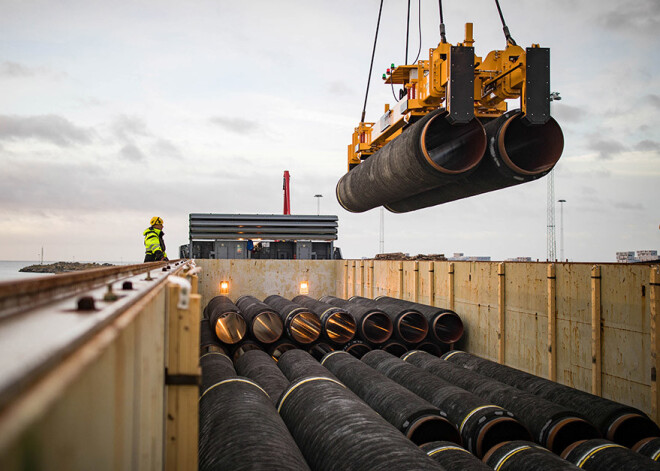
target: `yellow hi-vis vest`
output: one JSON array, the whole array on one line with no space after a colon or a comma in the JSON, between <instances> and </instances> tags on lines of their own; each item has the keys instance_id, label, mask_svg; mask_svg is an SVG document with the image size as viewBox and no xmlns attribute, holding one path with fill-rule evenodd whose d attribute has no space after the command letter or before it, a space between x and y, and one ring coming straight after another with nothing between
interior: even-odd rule
<instances>
[{"instance_id":1,"label":"yellow hi-vis vest","mask_svg":"<svg viewBox=\"0 0 660 471\"><path fill-rule=\"evenodd\" d=\"M157 229L153 227L150 227L143 232L144 238L144 242L146 254L154 254L159 251L163 252L163 257L167 257L165 250L165 245L162 239L163 234L162 230Z\"/></svg>"}]
</instances>

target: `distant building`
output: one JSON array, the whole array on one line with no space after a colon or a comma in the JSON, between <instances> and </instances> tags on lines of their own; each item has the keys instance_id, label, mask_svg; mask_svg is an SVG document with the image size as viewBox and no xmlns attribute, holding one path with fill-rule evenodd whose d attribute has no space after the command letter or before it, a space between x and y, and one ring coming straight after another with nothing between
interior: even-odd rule
<instances>
[{"instance_id":1,"label":"distant building","mask_svg":"<svg viewBox=\"0 0 660 471\"><path fill-rule=\"evenodd\" d=\"M617 263L626 263L647 262L658 261L658 250L641 250L637 252L637 256L635 256L635 252L631 251L621 252L616 252L616 257Z\"/></svg>"},{"instance_id":2,"label":"distant building","mask_svg":"<svg viewBox=\"0 0 660 471\"><path fill-rule=\"evenodd\" d=\"M521 262L532 262L532 258L530 257L516 257L512 258L506 259L506 261Z\"/></svg>"},{"instance_id":3,"label":"distant building","mask_svg":"<svg viewBox=\"0 0 660 471\"><path fill-rule=\"evenodd\" d=\"M448 257L447 260L454 261L491 261L491 257L489 256L465 256L464 253L454 253L452 257Z\"/></svg>"}]
</instances>

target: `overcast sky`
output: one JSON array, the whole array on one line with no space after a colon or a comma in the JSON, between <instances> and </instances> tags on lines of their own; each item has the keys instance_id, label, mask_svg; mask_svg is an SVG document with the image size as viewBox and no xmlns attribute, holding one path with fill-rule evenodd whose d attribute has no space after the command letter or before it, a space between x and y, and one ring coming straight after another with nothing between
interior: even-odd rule
<instances>
[{"instance_id":1,"label":"overcast sky","mask_svg":"<svg viewBox=\"0 0 660 471\"><path fill-rule=\"evenodd\" d=\"M346 149L362 109L379 0L291 1L35 1L1 0L0 21L0 260L35 260L42 246L47 260L133 261L143 258L142 232L153 214L163 217L170 255L188 240L188 213L282 213L282 172L290 170L293 214L316 214L316 194L322 194L321 213L339 215L339 245L347 258L371 257L378 252L380 209L350 215L335 200L335 184L346 169ZM573 261L615 261L615 251L660 249L660 80L657 49L660 44L660 2L656 0L588 1L500 0L512 36L522 47L536 43L551 48L551 88L561 93L562 101L553 103L553 113L565 133L565 150L555 170L555 199L564 198L565 256ZM402 215L385 212L385 251L392 252L489 255L495 260L519 256L546 259L546 178L536 182ZM376 121L394 97L379 78L388 64L405 62L406 1L385 0L366 119ZM477 56L506 46L493 0L444 0L443 5L448 40L454 44L463 40L464 22L473 21ZM437 1L421 0L422 58L439 42ZM418 51L417 1L413 0L409 62Z\"/></svg>"}]
</instances>

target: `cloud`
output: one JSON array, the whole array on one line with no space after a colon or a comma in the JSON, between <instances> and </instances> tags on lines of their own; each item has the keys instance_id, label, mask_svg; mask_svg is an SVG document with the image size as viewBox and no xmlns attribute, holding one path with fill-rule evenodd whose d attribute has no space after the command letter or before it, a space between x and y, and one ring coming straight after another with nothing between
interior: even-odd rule
<instances>
[{"instance_id":1,"label":"cloud","mask_svg":"<svg viewBox=\"0 0 660 471\"><path fill-rule=\"evenodd\" d=\"M135 162L145 161L147 158L145 154L134 144L126 144L119 152L120 157L127 160Z\"/></svg>"},{"instance_id":2,"label":"cloud","mask_svg":"<svg viewBox=\"0 0 660 471\"><path fill-rule=\"evenodd\" d=\"M121 115L116 119L112 125L112 129L116 137L130 143L134 137L143 137L151 135L147 128L145 121L140 118L135 116Z\"/></svg>"},{"instance_id":3,"label":"cloud","mask_svg":"<svg viewBox=\"0 0 660 471\"><path fill-rule=\"evenodd\" d=\"M649 94L645 97L648 102L649 103L656 108L660 109L660 96L653 94Z\"/></svg>"},{"instance_id":4,"label":"cloud","mask_svg":"<svg viewBox=\"0 0 660 471\"><path fill-rule=\"evenodd\" d=\"M157 157L163 157L177 159L182 159L183 155L180 149L173 143L169 140L160 138L154 143L151 148L151 153Z\"/></svg>"},{"instance_id":5,"label":"cloud","mask_svg":"<svg viewBox=\"0 0 660 471\"><path fill-rule=\"evenodd\" d=\"M95 132L91 129L80 127L75 125L62 116L50 114L50 115L25 116L5 115L0 115L0 140L8 140L13 141L27 139L36 139L52 143L61 147L68 147L78 144L86 144L90 143L95 135Z\"/></svg>"},{"instance_id":6,"label":"cloud","mask_svg":"<svg viewBox=\"0 0 660 471\"><path fill-rule=\"evenodd\" d=\"M598 152L601 159L609 159L618 154L627 150L626 146L620 142L613 139L603 138L598 135L592 135L589 140L588 145L589 149L593 150Z\"/></svg>"},{"instance_id":7,"label":"cloud","mask_svg":"<svg viewBox=\"0 0 660 471\"><path fill-rule=\"evenodd\" d=\"M35 75L37 71L32 68L28 67L16 62L6 61L0 64L0 77L17 78L26 77L30 77Z\"/></svg>"},{"instance_id":8,"label":"cloud","mask_svg":"<svg viewBox=\"0 0 660 471\"><path fill-rule=\"evenodd\" d=\"M218 117L210 117L209 121L213 124L221 127L228 131L238 134L245 135L254 133L259 130L259 125L257 122L240 118Z\"/></svg>"},{"instance_id":9,"label":"cloud","mask_svg":"<svg viewBox=\"0 0 660 471\"><path fill-rule=\"evenodd\" d=\"M636 36L641 38L645 33L653 37L657 36L657 31L660 26L660 3L655 0L629 0L626 2L615 2L613 10L605 12L597 17L597 21L600 25L609 30L616 30L634 33Z\"/></svg>"},{"instance_id":10,"label":"cloud","mask_svg":"<svg viewBox=\"0 0 660 471\"><path fill-rule=\"evenodd\" d=\"M330 94L334 96L341 95L355 95L355 89L348 86L345 82L336 80L338 81L333 81L328 83L327 90Z\"/></svg>"},{"instance_id":11,"label":"cloud","mask_svg":"<svg viewBox=\"0 0 660 471\"><path fill-rule=\"evenodd\" d=\"M568 122L579 122L583 120L587 113L583 108L574 107L569 105L562 104L558 104L553 107L552 114L561 121Z\"/></svg>"},{"instance_id":12,"label":"cloud","mask_svg":"<svg viewBox=\"0 0 660 471\"><path fill-rule=\"evenodd\" d=\"M632 210L644 210L645 208L643 204L641 203L633 203L622 201L617 201L612 203L611 202L612 207L619 209Z\"/></svg>"},{"instance_id":13,"label":"cloud","mask_svg":"<svg viewBox=\"0 0 660 471\"><path fill-rule=\"evenodd\" d=\"M644 151L653 151L658 152L660 149L660 143L656 141L646 139L637 143L634 147L635 150Z\"/></svg>"}]
</instances>

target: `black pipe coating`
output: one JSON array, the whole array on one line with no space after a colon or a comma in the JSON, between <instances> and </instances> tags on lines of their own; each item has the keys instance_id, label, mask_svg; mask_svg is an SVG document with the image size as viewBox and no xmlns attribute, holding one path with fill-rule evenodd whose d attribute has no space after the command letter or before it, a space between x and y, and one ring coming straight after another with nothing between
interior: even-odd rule
<instances>
[{"instance_id":1,"label":"black pipe coating","mask_svg":"<svg viewBox=\"0 0 660 471\"><path fill-rule=\"evenodd\" d=\"M625 405L582 391L503 365L460 351L446 353L443 358L457 365L501 381L528 392L566 407L576 409L595 425L603 436L609 440L630 447L644 438L660 436L660 428L643 412L630 406Z\"/></svg>"},{"instance_id":2,"label":"black pipe coating","mask_svg":"<svg viewBox=\"0 0 660 471\"><path fill-rule=\"evenodd\" d=\"M245 335L247 331L247 324L236 305L226 296L215 296L208 304L205 309L208 315L211 327L215 332L218 338L225 344L232 345L238 343Z\"/></svg>"},{"instance_id":3,"label":"black pipe coating","mask_svg":"<svg viewBox=\"0 0 660 471\"><path fill-rule=\"evenodd\" d=\"M272 356L275 361L278 361L281 355L285 352L291 350L297 349L298 347L288 339L283 339L269 346L268 353Z\"/></svg>"},{"instance_id":4,"label":"black pipe coating","mask_svg":"<svg viewBox=\"0 0 660 471\"><path fill-rule=\"evenodd\" d=\"M352 303L346 300L332 296L324 296L319 300L331 305L343 308L353 316L357 323L359 337L364 340L376 344L381 344L387 342L390 338L393 332L393 325L391 320L382 310L368 306Z\"/></svg>"},{"instance_id":5,"label":"black pipe coating","mask_svg":"<svg viewBox=\"0 0 660 471\"><path fill-rule=\"evenodd\" d=\"M632 447L632 450L657 462L660 460L660 437L650 437L640 441Z\"/></svg>"},{"instance_id":6,"label":"black pipe coating","mask_svg":"<svg viewBox=\"0 0 660 471\"><path fill-rule=\"evenodd\" d=\"M524 439L528 440L532 438L527 430L512 413L446 381L424 370L382 351L374 350L363 357L362 361L446 413L449 420L458 428L462 438L463 445L475 455L481 457L492 447L504 441Z\"/></svg>"},{"instance_id":7,"label":"black pipe coating","mask_svg":"<svg viewBox=\"0 0 660 471\"><path fill-rule=\"evenodd\" d=\"M253 340L243 340L231 350L231 357L233 361L237 361L242 355L249 351L256 350L262 350L262 346L257 342Z\"/></svg>"},{"instance_id":8,"label":"black pipe coating","mask_svg":"<svg viewBox=\"0 0 660 471\"><path fill-rule=\"evenodd\" d=\"M356 334L357 328L356 321L350 313L343 309L314 299L314 298L304 295L295 296L292 301L310 309L320 318L323 329L323 335L329 340L337 344L343 345L352 340Z\"/></svg>"},{"instance_id":9,"label":"black pipe coating","mask_svg":"<svg viewBox=\"0 0 660 471\"><path fill-rule=\"evenodd\" d=\"M279 360L277 365L289 381L293 382L299 379L309 377L326 377L337 380L336 376L323 366L307 352L300 349L284 352Z\"/></svg>"},{"instance_id":10,"label":"black pipe coating","mask_svg":"<svg viewBox=\"0 0 660 471\"><path fill-rule=\"evenodd\" d=\"M282 320L277 312L274 311L271 307L252 296L242 296L236 300L236 304L245 318L247 322L252 336L261 343L268 344L275 342L281 337L284 328Z\"/></svg>"},{"instance_id":11,"label":"black pipe coating","mask_svg":"<svg viewBox=\"0 0 660 471\"><path fill-rule=\"evenodd\" d=\"M374 300L377 304L386 303L395 304L413 309L425 316L429 324L429 330L430 338L443 343L448 344L457 342L462 336L464 332L464 327L459 315L455 312L451 310L386 296L379 296Z\"/></svg>"},{"instance_id":12,"label":"black pipe coating","mask_svg":"<svg viewBox=\"0 0 660 471\"><path fill-rule=\"evenodd\" d=\"M230 358L224 354L216 352L210 352L200 357L200 364L202 373L200 393L206 390L211 386L225 379L237 376L234 366Z\"/></svg>"},{"instance_id":13,"label":"black pipe coating","mask_svg":"<svg viewBox=\"0 0 660 471\"><path fill-rule=\"evenodd\" d=\"M446 440L461 444L461 438L455 426L446 418L446 414L433 405L346 352L338 351L327 354L320 363L327 368L344 384L349 387L352 391L414 443L418 445L433 441Z\"/></svg>"},{"instance_id":14,"label":"black pipe coating","mask_svg":"<svg viewBox=\"0 0 660 471\"><path fill-rule=\"evenodd\" d=\"M292 384L283 395L278 406L278 411L298 444L310 467L316 471L359 470L389 470L393 471L426 470L446 470L431 459L421 450L347 388L332 378L312 376L300 379Z\"/></svg>"},{"instance_id":15,"label":"black pipe coating","mask_svg":"<svg viewBox=\"0 0 660 471\"><path fill-rule=\"evenodd\" d=\"M273 359L268 353L260 350L251 350L242 355L235 363L235 368L238 375L250 378L262 387L268 394L276 405L284 390L289 386L290 382L282 373Z\"/></svg>"},{"instance_id":16,"label":"black pipe coating","mask_svg":"<svg viewBox=\"0 0 660 471\"><path fill-rule=\"evenodd\" d=\"M425 341L418 344L413 348L409 349L421 350L431 354L438 357L447 352L447 344L441 344L439 345L436 343L428 341Z\"/></svg>"},{"instance_id":17,"label":"black pipe coating","mask_svg":"<svg viewBox=\"0 0 660 471\"><path fill-rule=\"evenodd\" d=\"M436 441L423 444L419 447L430 457L435 461L447 469L455 471L493 471L492 468L485 464L465 449L452 442L444 441Z\"/></svg>"},{"instance_id":18,"label":"black pipe coating","mask_svg":"<svg viewBox=\"0 0 660 471\"><path fill-rule=\"evenodd\" d=\"M421 342L427 336L429 329L428 321L420 312L412 308L402 306L396 303L392 303L385 301L378 303L371 299L359 296L354 296L349 299L350 303L355 303L376 309L380 309L387 314L393 323L395 336L406 343L413 344Z\"/></svg>"},{"instance_id":19,"label":"black pipe coating","mask_svg":"<svg viewBox=\"0 0 660 471\"><path fill-rule=\"evenodd\" d=\"M263 301L276 310L282 319L289 338L301 344L310 344L317 340L321 333L321 322L318 316L309 309L297 303L291 301L278 295L270 295Z\"/></svg>"},{"instance_id":20,"label":"black pipe coating","mask_svg":"<svg viewBox=\"0 0 660 471\"><path fill-rule=\"evenodd\" d=\"M244 471L259 469L266 470L310 470L301 452L265 391L253 381L246 378L236 377L226 379L209 387L201 396L199 406L200 415L199 440L199 469L205 471L225 470Z\"/></svg>"},{"instance_id":21,"label":"black pipe coating","mask_svg":"<svg viewBox=\"0 0 660 471\"><path fill-rule=\"evenodd\" d=\"M498 381L491 378L453 364L422 351L415 350L404 355L403 360L420 367L446 380L514 413L518 418L530 431L537 442L554 452L558 454L571 444L579 440L594 438L600 435L594 426L575 411Z\"/></svg>"},{"instance_id":22,"label":"black pipe coating","mask_svg":"<svg viewBox=\"0 0 660 471\"><path fill-rule=\"evenodd\" d=\"M318 342L313 345L307 350L317 361L320 361L326 354L331 352L335 350L332 346L324 342Z\"/></svg>"},{"instance_id":23,"label":"black pipe coating","mask_svg":"<svg viewBox=\"0 0 660 471\"><path fill-rule=\"evenodd\" d=\"M382 350L387 352L397 357L399 357L408 352L408 348L403 344L395 341L391 341L381 347Z\"/></svg>"},{"instance_id":24,"label":"black pipe coating","mask_svg":"<svg viewBox=\"0 0 660 471\"><path fill-rule=\"evenodd\" d=\"M347 352L359 359L368 352L372 350L372 349L368 344L361 340L355 340L350 342L344 346L343 351Z\"/></svg>"},{"instance_id":25,"label":"black pipe coating","mask_svg":"<svg viewBox=\"0 0 660 471\"><path fill-rule=\"evenodd\" d=\"M480 163L474 171L463 179L384 205L388 210L398 213L411 211L457 200L535 180L548 174L562 155L564 142L563 135L560 127L552 117L546 124L530 126L524 124L520 110L512 110L484 125L489 145Z\"/></svg>"},{"instance_id":26,"label":"black pipe coating","mask_svg":"<svg viewBox=\"0 0 660 471\"><path fill-rule=\"evenodd\" d=\"M221 345L214 331L211 330L208 318L203 318L200 322L200 356L206 353L214 351L219 352L226 354L228 353L225 347Z\"/></svg>"},{"instance_id":27,"label":"black pipe coating","mask_svg":"<svg viewBox=\"0 0 660 471\"><path fill-rule=\"evenodd\" d=\"M459 179L476 167L483 156L486 146L486 136L483 126L476 118L464 125L453 125L446 119L447 113L443 108L429 113L403 131L401 135L392 140L341 178L336 187L337 200L347 210L353 212L361 212L406 198L411 195L426 191Z\"/></svg>"},{"instance_id":28,"label":"black pipe coating","mask_svg":"<svg viewBox=\"0 0 660 471\"><path fill-rule=\"evenodd\" d=\"M579 469L574 465L535 443L527 441L512 441L499 444L489 451L483 459L484 462L493 469L500 471L571 471Z\"/></svg>"},{"instance_id":29,"label":"black pipe coating","mask_svg":"<svg viewBox=\"0 0 660 471\"><path fill-rule=\"evenodd\" d=\"M645 471L660 470L660 464L619 444L616 444L604 439L593 439L578 442L566 449L562 456L566 460L574 464L579 468L589 471L619 470L632 471Z\"/></svg>"}]
</instances>

